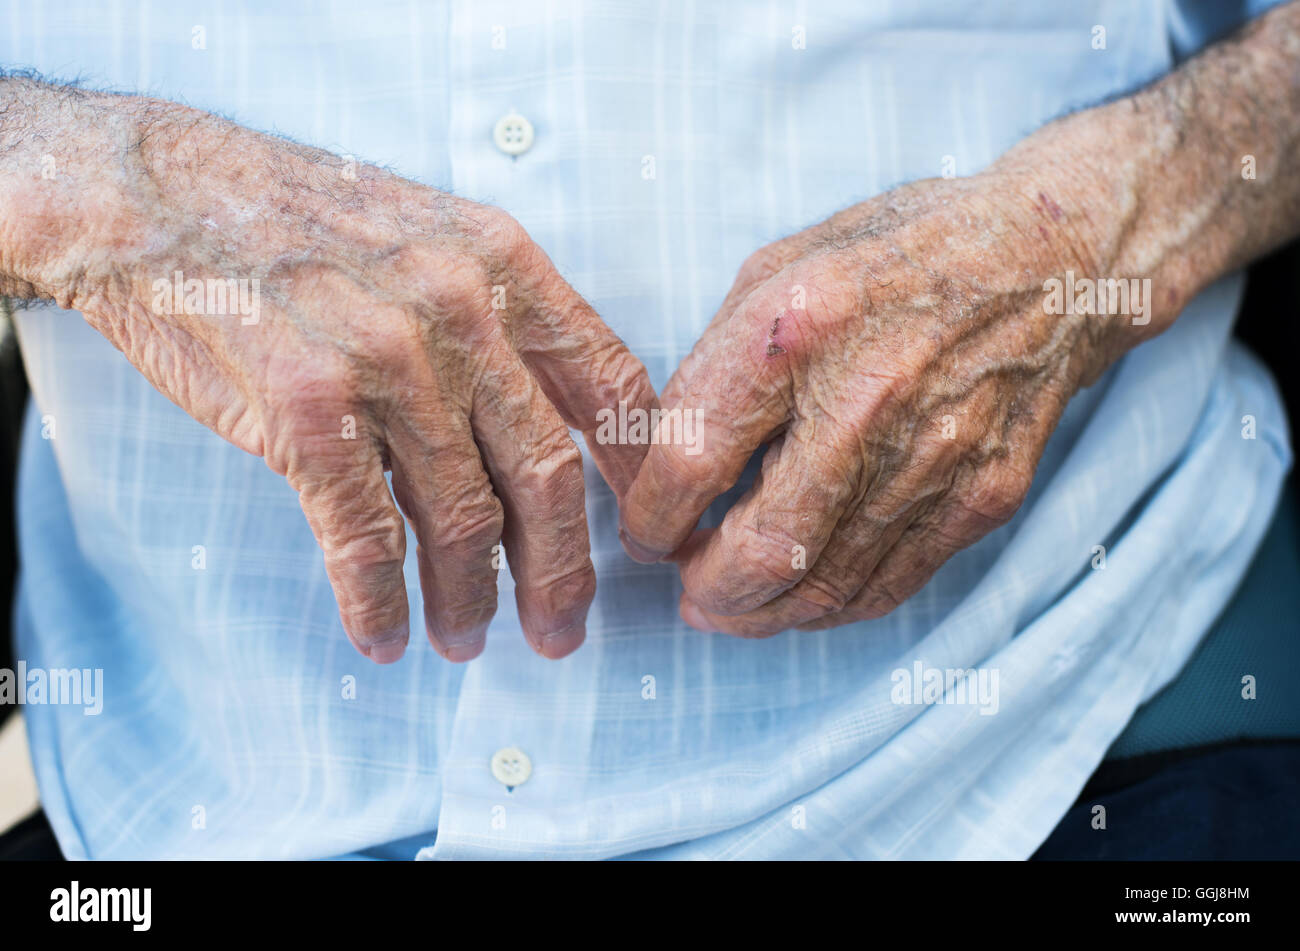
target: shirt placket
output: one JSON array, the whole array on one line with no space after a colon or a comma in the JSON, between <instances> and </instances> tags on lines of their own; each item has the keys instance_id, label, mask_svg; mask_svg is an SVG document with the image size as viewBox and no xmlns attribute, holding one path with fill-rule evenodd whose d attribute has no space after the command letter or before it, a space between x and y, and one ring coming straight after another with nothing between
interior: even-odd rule
<instances>
[{"instance_id":1,"label":"shirt placket","mask_svg":"<svg viewBox=\"0 0 1300 951\"><path fill-rule=\"evenodd\" d=\"M460 693L450 746L442 766L442 803L436 840L418 854L419 859L544 856L549 843L582 835L574 792L590 749L592 680L600 655L588 645L560 663L535 655L523 639L514 604L514 586L507 566L498 578L498 609L484 653L469 665ZM551 114L554 51L542 12L502 2L467 1L450 4L448 30L449 118L448 151L454 192L461 197L494 203L514 215L531 231L529 217L546 218L559 190L572 186L555 173L554 144L564 118Z\"/></svg>"}]
</instances>

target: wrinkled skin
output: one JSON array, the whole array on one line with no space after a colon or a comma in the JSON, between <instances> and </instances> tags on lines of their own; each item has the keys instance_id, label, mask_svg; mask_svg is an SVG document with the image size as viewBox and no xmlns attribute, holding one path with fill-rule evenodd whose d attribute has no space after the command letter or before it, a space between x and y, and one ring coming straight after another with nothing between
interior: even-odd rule
<instances>
[{"instance_id":1,"label":"wrinkled skin","mask_svg":"<svg viewBox=\"0 0 1300 951\"><path fill-rule=\"evenodd\" d=\"M589 552L581 455L566 426L592 434L600 407L653 404L654 393L642 366L559 275L546 256L508 214L168 103L125 105L124 99L87 97L56 106L77 111L97 136L60 154L61 175L27 188L22 218L33 236L4 270L30 287L8 287L79 310L166 396L233 444L260 456L294 488L321 548L346 632L359 651L382 664L400 658L408 639L408 606L403 575L406 516L416 536L427 636L444 658L466 661L480 653L495 606L500 543L517 584L518 611L530 645L545 657L561 657L580 646L596 582ZM180 269L186 278L260 278L261 318L155 314L153 282ZM616 491L628 486L643 450L590 443L598 465ZM79 209L77 238L70 238L59 217L70 202ZM350 417L356 438L344 438Z\"/></svg>"},{"instance_id":2,"label":"wrinkled skin","mask_svg":"<svg viewBox=\"0 0 1300 951\"><path fill-rule=\"evenodd\" d=\"M593 589L577 453L564 424L581 430L620 501L628 550L643 561L671 557L682 566L684 618L702 628L758 637L790 627L826 627L881 615L914 593L951 554L1006 521L1022 502L1045 443L1072 394L1127 349L1166 328L1198 291L1295 235L1300 221L1300 1L1279 6L1139 93L1047 124L971 179L922 181L891 191L756 253L745 265L720 311L664 393L664 405L703 413L702 454L672 445L599 446L593 437L599 410L656 405L644 371L508 216L365 167L345 178L336 157L267 137L169 102L91 93L0 74L0 297L49 298L82 311L153 383L188 412L288 477L321 544L348 635L376 661L395 660L407 640L403 524L382 476L385 466L417 538L428 635L446 658L475 657L496 599L491 547L503 537L529 642L548 657L577 647ZM262 279L261 321L151 314L152 282L182 268L188 277ZM1150 322L1043 313L1045 279L1077 276L1151 279ZM765 445L762 478L714 531L693 532L699 516ZM357 439L341 439L344 417L356 419ZM48 156L59 173L50 181L39 171Z\"/></svg>"},{"instance_id":3,"label":"wrinkled skin","mask_svg":"<svg viewBox=\"0 0 1300 951\"><path fill-rule=\"evenodd\" d=\"M1117 330L1132 339L1137 330L1123 317L1045 315L1043 282L1071 267L1080 274L1107 273L1108 262L1082 241L1084 210L1043 193L1027 181L990 174L969 179L919 181L840 213L824 223L764 248L747 260L719 312L663 393L663 408L694 409L703 415L702 451L693 457L674 445L653 445L623 505L624 543L639 561L672 558L681 564L683 618L700 629L757 637L793 628L816 629L882 616L914 594L950 556L1010 519L1025 497L1042 450L1070 397L1118 354ZM760 477L715 529L692 530L708 503L735 483L752 454L766 444Z\"/></svg>"},{"instance_id":4,"label":"wrinkled skin","mask_svg":"<svg viewBox=\"0 0 1300 951\"><path fill-rule=\"evenodd\" d=\"M917 181L850 208L819 225L762 249L746 262L722 307L664 392L663 406L702 414L703 437L694 456L679 445L654 444L621 504L624 543L633 558L678 561L683 581L682 617L697 628L761 637L789 628L824 628L881 616L917 592L947 559L1011 518L1024 499L1039 458L1069 399L1125 351L1167 328L1197 292L1295 235L1300 227L1300 1L1278 6L1142 91L1048 123L970 179ZM1086 279L1150 280L1146 313L1108 316L1045 313L1045 282L1070 272ZM734 483L758 450L763 450L761 477L714 529L693 530L706 505Z\"/></svg>"}]
</instances>

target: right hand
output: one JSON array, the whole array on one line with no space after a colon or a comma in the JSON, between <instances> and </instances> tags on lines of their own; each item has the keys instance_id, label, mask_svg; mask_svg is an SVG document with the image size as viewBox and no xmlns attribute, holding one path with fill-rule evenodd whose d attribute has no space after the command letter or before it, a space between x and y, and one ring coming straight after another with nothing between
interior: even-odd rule
<instances>
[{"instance_id":1,"label":"right hand","mask_svg":"<svg viewBox=\"0 0 1300 951\"><path fill-rule=\"evenodd\" d=\"M620 402L650 408L656 398L644 368L508 214L170 103L84 93L63 102L58 175L49 181L14 154L6 156L0 290L50 298L85 315L158 389L200 422L286 476L322 549L344 628L358 650L381 664L399 659L409 638L404 572L405 526L393 495L416 535L427 636L442 656L461 662L479 655L495 605L500 543L515 579L519 616L529 644L545 657L561 658L581 645L596 582L588 545L581 456L565 425L583 431L600 470L620 498L636 473L645 447L596 444L597 411ZM166 312L167 288L178 270L188 280L259 280L260 314L211 316ZM48 152L48 134L35 147Z\"/></svg>"}]
</instances>

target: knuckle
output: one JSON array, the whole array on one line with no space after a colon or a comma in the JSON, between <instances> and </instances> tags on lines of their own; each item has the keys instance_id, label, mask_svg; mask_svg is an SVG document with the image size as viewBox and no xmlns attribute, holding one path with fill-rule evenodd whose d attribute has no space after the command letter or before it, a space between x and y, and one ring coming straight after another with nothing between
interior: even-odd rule
<instances>
[{"instance_id":1,"label":"knuckle","mask_svg":"<svg viewBox=\"0 0 1300 951\"><path fill-rule=\"evenodd\" d=\"M739 568L736 572L712 577L698 585L698 590L690 592L692 599L705 608L724 615L733 615L752 610L795 585L804 574L803 570L795 567L792 555L796 541L780 534L761 530L750 524L742 527L732 543L734 556L730 561Z\"/></svg>"},{"instance_id":2,"label":"knuckle","mask_svg":"<svg viewBox=\"0 0 1300 951\"><path fill-rule=\"evenodd\" d=\"M504 513L500 501L488 491L477 489L456 500L448 507L435 543L440 550L478 554L489 549L500 541L504 524Z\"/></svg>"},{"instance_id":3,"label":"knuckle","mask_svg":"<svg viewBox=\"0 0 1300 951\"><path fill-rule=\"evenodd\" d=\"M738 269L735 286L741 288L752 286L764 282L779 271L782 266L781 257L775 245L767 245L749 255Z\"/></svg>"},{"instance_id":4,"label":"knuckle","mask_svg":"<svg viewBox=\"0 0 1300 951\"><path fill-rule=\"evenodd\" d=\"M1029 491L1033 475L1021 467L1008 465L991 468L988 473L975 480L969 491L960 502L964 511L978 519L995 526L1004 524L1012 518L1019 509Z\"/></svg>"},{"instance_id":5,"label":"knuckle","mask_svg":"<svg viewBox=\"0 0 1300 951\"><path fill-rule=\"evenodd\" d=\"M512 270L529 271L542 268L549 260L522 225L509 213L498 207L490 205L477 205L474 210L474 218L477 225L476 243L478 253L490 260L507 264Z\"/></svg>"},{"instance_id":6,"label":"knuckle","mask_svg":"<svg viewBox=\"0 0 1300 951\"><path fill-rule=\"evenodd\" d=\"M730 487L730 480L720 464L721 459L705 451L694 455L679 450L678 446L662 443L650 446L646 459L661 468L658 481L665 491L681 490L695 495L708 496L715 495Z\"/></svg>"},{"instance_id":7,"label":"knuckle","mask_svg":"<svg viewBox=\"0 0 1300 951\"><path fill-rule=\"evenodd\" d=\"M780 281L772 280L763 290L770 308L799 317L806 315L808 319L798 321L800 328L811 337L829 339L851 322L860 318L862 304L858 294L860 279L833 259L822 255L799 258L783 270Z\"/></svg>"},{"instance_id":8,"label":"knuckle","mask_svg":"<svg viewBox=\"0 0 1300 951\"><path fill-rule=\"evenodd\" d=\"M401 292L396 296L423 314L430 311L440 315L461 315L468 311L476 316L491 312L491 281L488 269L471 246L449 245L445 247L428 242L420 242L404 248L391 257L388 278Z\"/></svg>"},{"instance_id":9,"label":"knuckle","mask_svg":"<svg viewBox=\"0 0 1300 951\"><path fill-rule=\"evenodd\" d=\"M534 257L541 251L526 230L510 213L492 207L487 219L487 225L492 242L502 255L512 262Z\"/></svg>"},{"instance_id":10,"label":"knuckle","mask_svg":"<svg viewBox=\"0 0 1300 951\"><path fill-rule=\"evenodd\" d=\"M428 241L416 240L401 245L389 252L385 260L385 275L395 286L408 287L414 295L423 296L435 291L444 282L443 278L454 257L447 249Z\"/></svg>"},{"instance_id":11,"label":"knuckle","mask_svg":"<svg viewBox=\"0 0 1300 951\"><path fill-rule=\"evenodd\" d=\"M595 598L597 581L593 565L588 557L581 563L530 585L525 593L530 603L530 614L547 619L563 619L578 610L585 610Z\"/></svg>"},{"instance_id":12,"label":"knuckle","mask_svg":"<svg viewBox=\"0 0 1300 951\"><path fill-rule=\"evenodd\" d=\"M810 574L791 591L791 596L806 604L813 611L812 616L839 612L847 606L855 592L846 579L834 578L827 576Z\"/></svg>"},{"instance_id":13,"label":"knuckle","mask_svg":"<svg viewBox=\"0 0 1300 951\"><path fill-rule=\"evenodd\" d=\"M425 344L418 317L402 308L375 308L366 313L364 322L359 322L360 359L376 368L382 377L389 378L395 373L402 378L416 377L428 359Z\"/></svg>"},{"instance_id":14,"label":"knuckle","mask_svg":"<svg viewBox=\"0 0 1300 951\"><path fill-rule=\"evenodd\" d=\"M332 572L356 567L400 569L404 560L405 548L404 522L399 514L385 512L369 517L363 527L342 531L326 529L322 544L327 566Z\"/></svg>"},{"instance_id":15,"label":"knuckle","mask_svg":"<svg viewBox=\"0 0 1300 951\"><path fill-rule=\"evenodd\" d=\"M583 490L583 456L566 429L558 427L539 438L527 441L521 447L520 463L514 476L523 489L560 502L571 501L575 492L581 497Z\"/></svg>"},{"instance_id":16,"label":"knuckle","mask_svg":"<svg viewBox=\"0 0 1300 951\"><path fill-rule=\"evenodd\" d=\"M597 401L601 407L616 407L620 401L626 401L629 406L649 406L654 402L656 395L642 361L633 354L622 341L611 333L610 338L590 360L595 370L594 377L599 388Z\"/></svg>"},{"instance_id":17,"label":"knuckle","mask_svg":"<svg viewBox=\"0 0 1300 951\"><path fill-rule=\"evenodd\" d=\"M477 319L492 313L491 298L494 281L488 268L479 258L471 254L444 258L439 304L444 311Z\"/></svg>"},{"instance_id":18,"label":"knuckle","mask_svg":"<svg viewBox=\"0 0 1300 951\"><path fill-rule=\"evenodd\" d=\"M760 529L751 523L744 526L735 543L736 554L742 563L760 568L774 580L793 585L801 575L800 569L793 567L791 553L796 543L793 539Z\"/></svg>"},{"instance_id":19,"label":"knuckle","mask_svg":"<svg viewBox=\"0 0 1300 951\"><path fill-rule=\"evenodd\" d=\"M737 309L732 319L747 330L760 326L765 332L771 325L773 316L785 312L790 306L790 288L783 282L779 282L769 279L754 287Z\"/></svg>"}]
</instances>

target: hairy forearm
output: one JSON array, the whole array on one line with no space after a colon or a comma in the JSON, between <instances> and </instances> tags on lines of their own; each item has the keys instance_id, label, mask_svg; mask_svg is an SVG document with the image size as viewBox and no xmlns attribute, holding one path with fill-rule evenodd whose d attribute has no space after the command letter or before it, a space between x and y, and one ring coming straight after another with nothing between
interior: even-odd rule
<instances>
[{"instance_id":1,"label":"hairy forearm","mask_svg":"<svg viewBox=\"0 0 1300 951\"><path fill-rule=\"evenodd\" d=\"M998 171L1026 170L1033 182L1065 182L1060 195L1026 194L1026 201L1046 203L1040 229L1066 260L1093 270L1089 277L1151 278L1151 323L1126 329L1128 344L1166 329L1192 296L1209 284L1300 233L1300 3L1292 2L1264 15L1146 89L1128 97L1060 119L1024 140L994 165Z\"/></svg>"},{"instance_id":2,"label":"hairy forearm","mask_svg":"<svg viewBox=\"0 0 1300 951\"><path fill-rule=\"evenodd\" d=\"M113 290L104 286L115 258L165 255L164 235L190 258L198 230L232 236L280 216L307 242L342 209L359 207L371 197L373 184L393 177L366 165L356 168L346 190L340 189L342 160L332 154L243 128L225 118L165 100L91 91L20 76L0 76L0 297L53 299L71 309ZM217 247L213 270L230 270ZM287 196L293 197L293 215L281 215ZM243 162L247 155L262 155L262 162ZM374 217L395 217L376 208Z\"/></svg>"},{"instance_id":3,"label":"hairy forearm","mask_svg":"<svg viewBox=\"0 0 1300 951\"><path fill-rule=\"evenodd\" d=\"M70 86L59 86L24 77L0 77L0 293L15 298L54 298L67 306L77 277L67 266L51 266L51 262L92 258L104 252L91 243L102 237L102 224L112 220L113 206L135 174L128 159L137 148L141 126L139 121L152 107L149 100L91 92Z\"/></svg>"}]
</instances>

